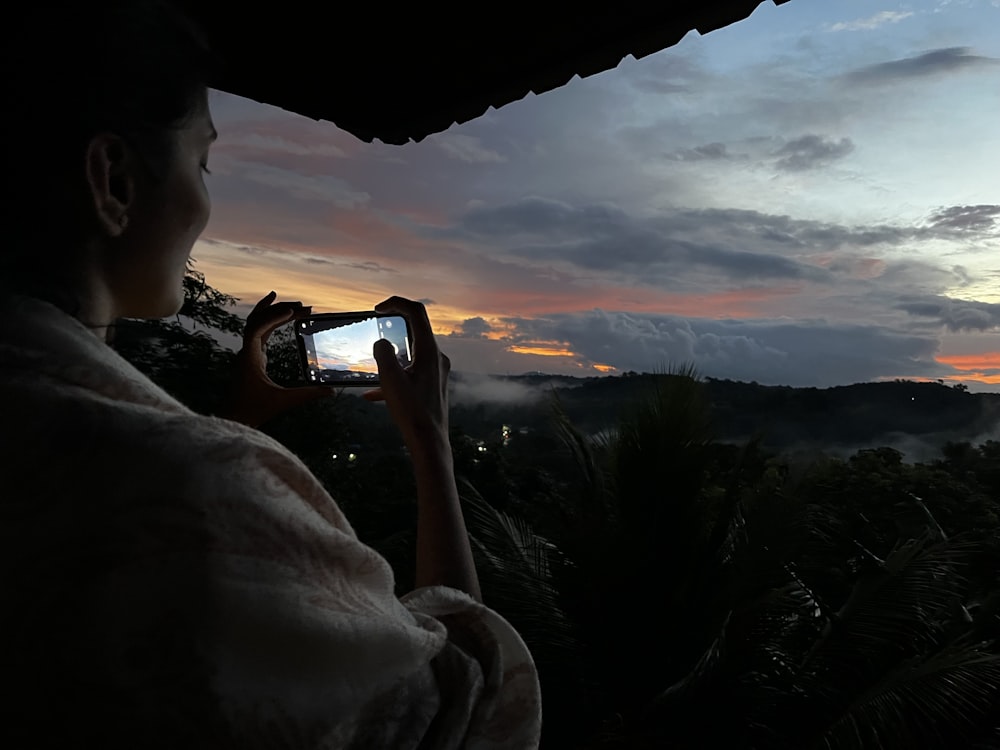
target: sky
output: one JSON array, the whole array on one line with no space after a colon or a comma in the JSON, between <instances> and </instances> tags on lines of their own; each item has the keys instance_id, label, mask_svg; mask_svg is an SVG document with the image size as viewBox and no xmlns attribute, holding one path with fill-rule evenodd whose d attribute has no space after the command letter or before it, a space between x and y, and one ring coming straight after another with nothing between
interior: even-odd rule
<instances>
[{"instance_id":1,"label":"sky","mask_svg":"<svg viewBox=\"0 0 1000 750\"><path fill-rule=\"evenodd\" d=\"M692 31L675 47L522 100L405 147L364 143L334 126L216 91L209 100L220 137L209 159L212 220L191 254L211 284L251 305L271 290L325 312L368 309L393 293L425 302L442 349L459 372L509 374L537 371L585 376L694 366L702 376L798 386L827 386L898 378L965 383L974 391L1000 388L1000 0L792 0L779 7L765 1L747 20L702 36Z\"/></svg>"}]
</instances>

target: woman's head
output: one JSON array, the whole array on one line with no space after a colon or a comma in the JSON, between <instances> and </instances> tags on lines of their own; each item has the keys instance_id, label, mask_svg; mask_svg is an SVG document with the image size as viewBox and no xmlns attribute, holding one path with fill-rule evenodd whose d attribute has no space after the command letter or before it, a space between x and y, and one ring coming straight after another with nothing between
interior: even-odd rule
<instances>
[{"instance_id":1,"label":"woman's head","mask_svg":"<svg viewBox=\"0 0 1000 750\"><path fill-rule=\"evenodd\" d=\"M50 298L98 326L120 316L159 317L174 313L181 305L181 283L190 248L208 221L209 201L202 174L215 133L206 101L213 59L200 33L168 3L157 0L113 0L96 3L53 4L33 3L29 9L11 11L3 53L3 86L8 115L3 126L5 217L9 243L0 249L0 266L11 287Z\"/></svg>"}]
</instances>

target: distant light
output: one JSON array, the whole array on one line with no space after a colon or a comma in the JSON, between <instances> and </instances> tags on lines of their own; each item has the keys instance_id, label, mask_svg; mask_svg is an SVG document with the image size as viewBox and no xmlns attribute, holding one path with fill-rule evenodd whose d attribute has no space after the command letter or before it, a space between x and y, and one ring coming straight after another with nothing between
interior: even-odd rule
<instances>
[{"instance_id":1,"label":"distant light","mask_svg":"<svg viewBox=\"0 0 1000 750\"><path fill-rule=\"evenodd\" d=\"M487 450L486 446L482 445L478 446L478 451L483 453L487 451Z\"/></svg>"},{"instance_id":2,"label":"distant light","mask_svg":"<svg viewBox=\"0 0 1000 750\"><path fill-rule=\"evenodd\" d=\"M332 459L336 460L337 458L338 460L338 454L334 453L333 455L332 453Z\"/></svg>"},{"instance_id":3,"label":"distant light","mask_svg":"<svg viewBox=\"0 0 1000 750\"><path fill-rule=\"evenodd\" d=\"M348 454L348 460L349 462L353 462L357 460L357 454L353 453Z\"/></svg>"},{"instance_id":4,"label":"distant light","mask_svg":"<svg viewBox=\"0 0 1000 750\"><path fill-rule=\"evenodd\" d=\"M911 401L915 401L915 397L911 397Z\"/></svg>"}]
</instances>

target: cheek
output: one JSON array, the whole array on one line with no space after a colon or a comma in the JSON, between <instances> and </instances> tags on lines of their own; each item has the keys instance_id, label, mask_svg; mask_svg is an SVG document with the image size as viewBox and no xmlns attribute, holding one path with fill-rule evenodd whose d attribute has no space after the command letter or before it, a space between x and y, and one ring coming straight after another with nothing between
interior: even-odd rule
<instances>
[{"instance_id":1,"label":"cheek","mask_svg":"<svg viewBox=\"0 0 1000 750\"><path fill-rule=\"evenodd\" d=\"M200 173L198 179L191 193L188 222L189 231L197 236L204 230L207 225L211 212L211 201L209 192Z\"/></svg>"}]
</instances>

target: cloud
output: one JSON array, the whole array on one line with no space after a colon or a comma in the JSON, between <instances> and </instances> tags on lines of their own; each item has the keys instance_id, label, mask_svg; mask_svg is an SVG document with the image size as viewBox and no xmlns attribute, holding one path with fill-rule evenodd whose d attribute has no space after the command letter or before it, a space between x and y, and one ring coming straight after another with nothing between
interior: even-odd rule
<instances>
[{"instance_id":1,"label":"cloud","mask_svg":"<svg viewBox=\"0 0 1000 750\"><path fill-rule=\"evenodd\" d=\"M262 185L303 201L322 202L343 209L353 209L362 207L370 201L371 196L366 192L356 189L342 179L330 176L306 175L265 164L258 164L240 166L235 172L243 179Z\"/></svg>"},{"instance_id":2,"label":"cloud","mask_svg":"<svg viewBox=\"0 0 1000 750\"><path fill-rule=\"evenodd\" d=\"M995 65L999 62L996 58L974 55L969 47L953 47L933 50L916 56L880 63L861 68L846 74L843 79L851 84L868 85L887 84L903 80L926 77L946 73L955 73Z\"/></svg>"},{"instance_id":3,"label":"cloud","mask_svg":"<svg viewBox=\"0 0 1000 750\"><path fill-rule=\"evenodd\" d=\"M477 316L478 317L469 318L463 321L460 326L460 331L451 335L478 338L484 338L487 333L491 332L493 328L483 317Z\"/></svg>"},{"instance_id":4,"label":"cloud","mask_svg":"<svg viewBox=\"0 0 1000 750\"><path fill-rule=\"evenodd\" d=\"M883 11L871 16L863 19L859 19L852 21L835 23L828 28L830 32L851 31L872 30L889 23L896 23L914 15L912 12L894 11Z\"/></svg>"},{"instance_id":5,"label":"cloud","mask_svg":"<svg viewBox=\"0 0 1000 750\"><path fill-rule=\"evenodd\" d=\"M347 156L344 149L334 143L305 143L290 139L283 134L271 133L245 132L226 137L225 148L233 150L237 148L265 152L273 151L298 156L334 158L343 158Z\"/></svg>"},{"instance_id":6,"label":"cloud","mask_svg":"<svg viewBox=\"0 0 1000 750\"><path fill-rule=\"evenodd\" d=\"M461 404L493 403L508 404L524 404L540 400L547 395L543 390L515 381L489 375L463 372L454 374L451 380L449 399L452 403Z\"/></svg>"},{"instance_id":7,"label":"cloud","mask_svg":"<svg viewBox=\"0 0 1000 750\"><path fill-rule=\"evenodd\" d=\"M684 161L723 160L733 158L728 152L725 144L720 142L714 142L695 147L691 149L679 149L673 152L669 157L675 160Z\"/></svg>"},{"instance_id":8,"label":"cloud","mask_svg":"<svg viewBox=\"0 0 1000 750\"><path fill-rule=\"evenodd\" d=\"M473 164L494 163L502 163L507 161L506 157L495 151L484 146L478 137L456 133L443 133L433 137L435 142L449 157Z\"/></svg>"},{"instance_id":9,"label":"cloud","mask_svg":"<svg viewBox=\"0 0 1000 750\"><path fill-rule=\"evenodd\" d=\"M915 316L934 319L937 323L951 331L988 331L1000 327L1000 304L950 298L943 296L930 296L922 298L906 298L897 304L896 308Z\"/></svg>"},{"instance_id":10,"label":"cloud","mask_svg":"<svg viewBox=\"0 0 1000 750\"><path fill-rule=\"evenodd\" d=\"M681 289L710 272L716 283L761 280L799 280L825 283L841 276L854 276L856 269L817 256L834 253L857 255L858 250L898 246L940 233L936 229L879 224L848 226L739 209L664 209L649 215L634 215L612 204L586 204L578 206L548 198L533 196L498 205L480 205L464 213L446 233L470 245L476 245L535 264L546 263L570 264L580 270L630 274L636 284L654 284L663 289ZM868 268L878 265L869 250Z\"/></svg>"},{"instance_id":11,"label":"cloud","mask_svg":"<svg viewBox=\"0 0 1000 750\"><path fill-rule=\"evenodd\" d=\"M660 94L691 93L692 89L691 85L652 78L645 78L634 81L634 85L638 90L649 93Z\"/></svg>"},{"instance_id":12,"label":"cloud","mask_svg":"<svg viewBox=\"0 0 1000 750\"><path fill-rule=\"evenodd\" d=\"M934 360L938 345L937 339L869 325L834 324L824 321L740 320L710 320L595 310L588 313L558 315L535 319L512 319L506 322L516 330L511 339L528 346L532 340L561 341L585 363L608 363L620 370L652 371L674 365L692 364L702 375L789 385L830 385L867 381L883 377L926 376L951 373L951 368Z\"/></svg>"},{"instance_id":13,"label":"cloud","mask_svg":"<svg viewBox=\"0 0 1000 750\"><path fill-rule=\"evenodd\" d=\"M854 150L854 143L848 138L842 138L838 141L824 136L813 134L807 134L788 142L777 151L776 155L780 157L775 164L777 168L788 171L800 171L818 168L847 155Z\"/></svg>"},{"instance_id":14,"label":"cloud","mask_svg":"<svg viewBox=\"0 0 1000 750\"><path fill-rule=\"evenodd\" d=\"M305 263L317 265L329 265L344 268L348 268L375 273L398 273L398 270L383 265L375 261L351 262L346 262L332 258L313 256L306 256L302 258Z\"/></svg>"},{"instance_id":15,"label":"cloud","mask_svg":"<svg viewBox=\"0 0 1000 750\"><path fill-rule=\"evenodd\" d=\"M1000 205L981 204L969 206L952 206L938 210L931 216L929 222L932 227L972 232L989 232L995 229L1000 218Z\"/></svg>"},{"instance_id":16,"label":"cloud","mask_svg":"<svg viewBox=\"0 0 1000 750\"><path fill-rule=\"evenodd\" d=\"M684 54L671 50L646 58L641 65L625 70L626 74L631 76L631 84L638 91L654 94L666 94L687 93L696 91L710 76L690 54Z\"/></svg>"}]
</instances>

